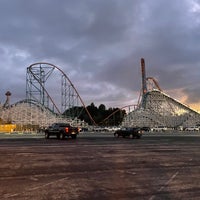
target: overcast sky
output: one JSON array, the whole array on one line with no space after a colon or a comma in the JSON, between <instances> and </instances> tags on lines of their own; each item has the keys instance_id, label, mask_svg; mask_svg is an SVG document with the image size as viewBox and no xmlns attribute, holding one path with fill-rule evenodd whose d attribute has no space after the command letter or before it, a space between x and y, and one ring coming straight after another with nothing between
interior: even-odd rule
<instances>
[{"instance_id":1,"label":"overcast sky","mask_svg":"<svg viewBox=\"0 0 200 200\"><path fill-rule=\"evenodd\" d=\"M0 0L0 102L5 102L5 93L8 89L12 94L11 99L13 103L25 98L26 92L26 68L35 62L49 62L61 68L67 75L73 83L86 105L94 102L96 106L102 103L109 107L120 107L137 102L141 87L141 76L140 61L141 57L145 57L147 76L155 77L158 81L161 88L169 95L192 107L200 105L200 0L33 0ZM54 87L60 88L60 85Z\"/></svg>"}]
</instances>

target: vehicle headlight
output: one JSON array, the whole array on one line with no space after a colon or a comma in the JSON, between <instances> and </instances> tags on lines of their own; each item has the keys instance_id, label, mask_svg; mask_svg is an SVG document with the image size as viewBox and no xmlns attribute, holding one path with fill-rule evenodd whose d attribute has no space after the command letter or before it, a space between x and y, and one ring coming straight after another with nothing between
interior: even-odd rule
<instances>
[{"instance_id":1,"label":"vehicle headlight","mask_svg":"<svg viewBox=\"0 0 200 200\"><path fill-rule=\"evenodd\" d=\"M141 134L143 134L143 130L141 130L137 131Z\"/></svg>"}]
</instances>

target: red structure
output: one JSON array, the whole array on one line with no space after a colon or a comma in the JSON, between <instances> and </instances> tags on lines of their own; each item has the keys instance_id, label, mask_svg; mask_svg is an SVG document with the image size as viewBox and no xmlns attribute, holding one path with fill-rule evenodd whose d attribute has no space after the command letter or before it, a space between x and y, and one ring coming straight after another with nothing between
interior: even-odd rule
<instances>
[{"instance_id":1,"label":"red structure","mask_svg":"<svg viewBox=\"0 0 200 200\"><path fill-rule=\"evenodd\" d=\"M143 95L147 92L146 77L145 65L145 61L144 58L141 58L141 64L142 78L142 95Z\"/></svg>"}]
</instances>

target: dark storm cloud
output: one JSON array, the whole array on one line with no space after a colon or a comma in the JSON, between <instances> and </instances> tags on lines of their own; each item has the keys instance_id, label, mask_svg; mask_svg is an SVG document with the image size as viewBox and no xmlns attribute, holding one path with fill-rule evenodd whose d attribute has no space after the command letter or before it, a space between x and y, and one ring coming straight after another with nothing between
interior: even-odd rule
<instances>
[{"instance_id":1,"label":"dark storm cloud","mask_svg":"<svg viewBox=\"0 0 200 200\"><path fill-rule=\"evenodd\" d=\"M43 61L49 62L59 66L70 78L83 98L87 103L96 102L97 104L106 102L110 105L114 105L126 102L136 102L141 85L140 58L144 57L146 61L146 66L147 76L152 76L158 79L161 88L167 92L174 89L182 89L185 95L190 95L188 99L189 103L195 101L199 95L195 91L200 89L198 82L200 73L199 67L200 63L199 53L200 47L199 39L200 37L200 1L182 0L151 0L147 1L143 0L87 0L83 1L65 0L36 0L32 1L22 0L0 0L0 61L1 59L0 89L1 101L2 101L5 90L14 90L12 99L19 100L25 97L25 84L26 68L33 63ZM15 79L8 79L8 74Z\"/></svg>"}]
</instances>

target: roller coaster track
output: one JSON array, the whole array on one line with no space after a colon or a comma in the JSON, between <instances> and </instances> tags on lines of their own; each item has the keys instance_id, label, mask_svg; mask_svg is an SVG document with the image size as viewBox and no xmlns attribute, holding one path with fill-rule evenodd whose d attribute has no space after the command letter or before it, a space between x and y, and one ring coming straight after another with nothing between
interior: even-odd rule
<instances>
[{"instance_id":1,"label":"roller coaster track","mask_svg":"<svg viewBox=\"0 0 200 200\"><path fill-rule=\"evenodd\" d=\"M181 126L185 127L188 126L200 125L200 114L182 103L179 102L163 92L159 85L157 80L151 76L146 78L145 63L144 58L141 59L142 83L142 87L139 99L137 108L126 116L122 124L126 126L145 126L152 127L161 125L164 126L174 128Z\"/></svg>"},{"instance_id":2,"label":"roller coaster track","mask_svg":"<svg viewBox=\"0 0 200 200\"><path fill-rule=\"evenodd\" d=\"M82 105L83 109L85 109L92 123L96 126L96 124L84 103L83 99L81 97L72 82L66 74L58 67L52 64L45 62L39 62L31 65L27 67L26 82L26 99L17 102L9 106L8 97L6 103L7 106L0 106L0 117L2 122L6 124L9 120L19 125L25 126L29 124L32 125L36 125L40 127L45 127L55 122L63 122L78 126L87 126L87 124L76 117L75 113L72 113L76 107ZM63 115L63 112L67 110L67 114ZM58 99L61 99L61 102L59 103ZM57 94L57 96L54 95Z\"/></svg>"},{"instance_id":3,"label":"roller coaster track","mask_svg":"<svg viewBox=\"0 0 200 200\"><path fill-rule=\"evenodd\" d=\"M199 125L200 123L200 114L189 107L171 97L162 91L159 86L157 82L152 78L151 77L151 82L153 79L154 86L141 97L141 100L139 104L135 110L127 115L124 119L123 123L121 123L125 126L145 126L152 127L162 125L160 126L165 126L173 128L175 128L179 126L183 126L183 127Z\"/></svg>"},{"instance_id":4,"label":"roller coaster track","mask_svg":"<svg viewBox=\"0 0 200 200\"><path fill-rule=\"evenodd\" d=\"M9 108L3 108L1 111L1 117L5 123L10 116L11 113L12 117L12 122L19 125L28 125L28 124L41 126L42 127L48 126L51 122L66 122L66 120L62 119L59 115L48 108L39 103L39 102L32 99L23 99L25 100L21 100L9 106Z\"/></svg>"},{"instance_id":5,"label":"roller coaster track","mask_svg":"<svg viewBox=\"0 0 200 200\"><path fill-rule=\"evenodd\" d=\"M26 93L27 95L27 99L34 99L39 102L44 106L47 107L52 110L53 112L57 112L58 114L62 114L60 109L58 107L53 99L47 90L46 85L47 81L52 73L56 70L60 73L62 85L61 84L62 92L61 90L62 100L61 105L64 109L63 110L69 109L75 106L75 101L79 100L86 111L91 121L94 125L96 124L84 103L83 99L81 97L72 82L64 72L63 70L62 70L58 67L50 63L43 62L39 62L31 65L27 68L27 89ZM50 104L52 105L51 108L50 108ZM68 106L67 104L66 102L68 102Z\"/></svg>"},{"instance_id":6,"label":"roller coaster track","mask_svg":"<svg viewBox=\"0 0 200 200\"><path fill-rule=\"evenodd\" d=\"M1 120L5 121L10 118L12 112L12 119L14 123L22 124L42 124L42 126L46 126L54 122L65 122L67 121L73 123L73 116L63 116L62 112L80 105L81 104L86 111L93 125L97 125L89 112L77 90L67 75L58 67L52 64L44 62L39 62L31 65L27 68L26 85L26 99L6 107L0 107ZM138 100L137 105L128 105L116 110L102 121L105 122L117 112L133 106L134 110L130 112L130 108L122 123L123 126L147 126L152 127L161 125L171 127L198 125L200 125L200 114L192 109L171 97L162 91L156 79L152 77L143 78L143 83L146 88L141 90ZM61 80L61 101L60 106L54 102L58 100L50 91L54 89L55 93L59 93L57 88L58 80Z\"/></svg>"}]
</instances>

